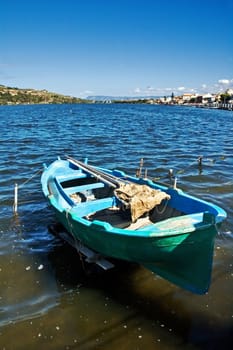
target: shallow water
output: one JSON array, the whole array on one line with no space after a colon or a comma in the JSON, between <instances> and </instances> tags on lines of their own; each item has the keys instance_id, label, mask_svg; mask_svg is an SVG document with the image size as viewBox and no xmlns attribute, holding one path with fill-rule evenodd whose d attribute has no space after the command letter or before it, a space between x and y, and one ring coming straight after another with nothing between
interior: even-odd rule
<instances>
[{"instance_id":1,"label":"shallow water","mask_svg":"<svg viewBox=\"0 0 233 350\"><path fill-rule=\"evenodd\" d=\"M233 112L167 106L117 105L44 105L38 106L0 106L0 133L0 214L0 349L128 349L230 349L233 342L233 146L232 138L233 126ZM174 169L180 188L221 206L227 211L228 217L222 226L216 240L212 282L208 295L196 296L173 285L143 268L134 264L119 263L113 271L103 272L92 266L85 266L75 251L49 232L48 226L54 222L54 217L43 196L40 185L40 177L44 162L48 164L58 156L62 157L68 154L82 160L88 156L90 163L112 168L116 167L134 174L142 156L149 175L164 182L170 168ZM18 215L13 215L12 209L15 182L19 184L19 200ZM203 154L203 165L199 168L197 158Z\"/></svg>"}]
</instances>

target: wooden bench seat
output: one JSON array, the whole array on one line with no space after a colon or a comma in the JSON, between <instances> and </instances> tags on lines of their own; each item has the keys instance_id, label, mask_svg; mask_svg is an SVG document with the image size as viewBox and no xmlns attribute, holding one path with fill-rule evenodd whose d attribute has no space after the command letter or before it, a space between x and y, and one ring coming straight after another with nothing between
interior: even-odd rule
<instances>
[{"instance_id":1,"label":"wooden bench seat","mask_svg":"<svg viewBox=\"0 0 233 350\"><path fill-rule=\"evenodd\" d=\"M78 186L69 187L64 189L65 193L69 195L75 193L81 192L94 189L103 188L104 186L104 184L100 182L96 182L96 183L87 184Z\"/></svg>"},{"instance_id":2,"label":"wooden bench seat","mask_svg":"<svg viewBox=\"0 0 233 350\"><path fill-rule=\"evenodd\" d=\"M90 201L84 202L79 203L78 205L74 206L71 212L73 214L75 214L79 216L79 217L83 217L89 215L93 213L107 208L112 207L115 205L115 197L108 197L106 198L98 199Z\"/></svg>"}]
</instances>

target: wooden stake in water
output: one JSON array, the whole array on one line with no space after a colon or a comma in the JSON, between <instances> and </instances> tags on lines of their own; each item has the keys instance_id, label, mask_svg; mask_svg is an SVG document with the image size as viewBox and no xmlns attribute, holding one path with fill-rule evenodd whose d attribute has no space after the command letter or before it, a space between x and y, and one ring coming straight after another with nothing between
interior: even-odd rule
<instances>
[{"instance_id":1,"label":"wooden stake in water","mask_svg":"<svg viewBox=\"0 0 233 350\"><path fill-rule=\"evenodd\" d=\"M18 185L19 184L15 183L14 192L14 201L13 210L15 214L17 213L18 205Z\"/></svg>"}]
</instances>

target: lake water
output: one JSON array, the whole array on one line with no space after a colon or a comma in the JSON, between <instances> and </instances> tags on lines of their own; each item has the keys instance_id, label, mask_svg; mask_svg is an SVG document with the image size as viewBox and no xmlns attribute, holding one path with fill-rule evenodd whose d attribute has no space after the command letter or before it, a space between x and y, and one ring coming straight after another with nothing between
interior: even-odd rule
<instances>
[{"instance_id":1,"label":"lake water","mask_svg":"<svg viewBox=\"0 0 233 350\"><path fill-rule=\"evenodd\" d=\"M233 344L233 128L233 113L229 111L210 110L185 107L138 105L49 105L27 106L0 106L0 214L0 349L10 350L19 349L102 349L120 350L162 349L230 349ZM212 281L208 294L201 296L194 295L173 285L140 266L124 263L117 265L114 270L106 272L84 265L79 256L72 248L50 233L47 227L54 222L54 216L42 194L40 180L43 163L49 164L58 156L63 156L70 155L81 160L87 157L92 164L121 169L134 174L142 156L149 176L163 180L167 175L169 168L173 169L178 178L178 186L192 194L210 201L224 208L229 214L216 239ZM15 183L19 184L19 200L18 215L14 215L12 209ZM202 169L198 165L197 158L203 155Z\"/></svg>"}]
</instances>

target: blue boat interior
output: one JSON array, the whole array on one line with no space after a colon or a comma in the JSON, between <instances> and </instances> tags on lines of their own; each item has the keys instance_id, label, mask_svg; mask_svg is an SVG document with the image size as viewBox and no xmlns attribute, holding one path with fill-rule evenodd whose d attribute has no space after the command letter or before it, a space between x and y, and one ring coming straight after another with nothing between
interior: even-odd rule
<instances>
[{"instance_id":1,"label":"blue boat interior","mask_svg":"<svg viewBox=\"0 0 233 350\"><path fill-rule=\"evenodd\" d=\"M77 213L77 215L83 218L86 218L90 221L98 220L99 221L105 221L116 227L121 228L138 229L155 223L170 217L180 216L184 214L183 212L169 206L167 202L160 205L153 210L142 217L138 222L138 224L132 223L130 209L125 207L116 197L114 194L114 189L93 177L87 174L82 173L77 176L64 181L64 177L57 176L55 183L61 195L72 208L72 214ZM64 203L61 203L61 208L64 207ZM122 176L121 171L117 174Z\"/></svg>"},{"instance_id":2,"label":"blue boat interior","mask_svg":"<svg viewBox=\"0 0 233 350\"><path fill-rule=\"evenodd\" d=\"M199 222L206 221L207 216L203 213L208 213L211 218L207 218L209 222L214 220L219 217L226 214L219 212L220 208L186 194L179 190L157 184L149 180L128 176L123 172L115 170L111 171L104 169L104 172L113 175L117 178L127 180L135 183L148 185L153 188L167 193L171 196L169 200L164 200L158 205L137 220L137 223L133 222L131 216L130 209L115 196L114 188L103 182L95 176L78 168L70 163L69 166L63 167L61 173L59 168L56 169L55 174L48 179L48 192L54 196L58 206L58 210L71 210L79 217L92 221L96 220L106 222L115 227L135 230L149 227L154 224L171 218L190 215L191 216L198 214ZM97 168L102 171L102 168Z\"/></svg>"}]
</instances>

